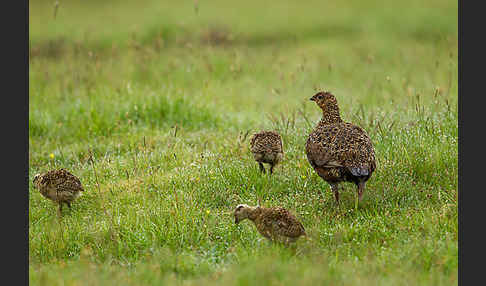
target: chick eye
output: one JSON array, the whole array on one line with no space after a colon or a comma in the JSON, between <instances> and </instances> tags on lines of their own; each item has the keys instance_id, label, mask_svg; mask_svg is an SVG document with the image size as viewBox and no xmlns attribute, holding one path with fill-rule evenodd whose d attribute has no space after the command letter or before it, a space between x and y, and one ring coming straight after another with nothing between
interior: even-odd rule
<instances>
[{"instance_id":1,"label":"chick eye","mask_svg":"<svg viewBox=\"0 0 486 286\"><path fill-rule=\"evenodd\" d=\"M324 96L320 95L319 94L318 99L322 99L323 97Z\"/></svg>"}]
</instances>

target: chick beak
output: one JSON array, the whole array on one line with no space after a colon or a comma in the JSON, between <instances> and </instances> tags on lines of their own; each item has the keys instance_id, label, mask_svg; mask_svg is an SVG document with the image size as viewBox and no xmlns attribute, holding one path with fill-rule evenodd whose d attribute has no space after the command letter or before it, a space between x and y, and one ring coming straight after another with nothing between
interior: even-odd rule
<instances>
[{"instance_id":1,"label":"chick beak","mask_svg":"<svg viewBox=\"0 0 486 286\"><path fill-rule=\"evenodd\" d=\"M310 101L315 101L315 99L316 98L312 97L311 96Z\"/></svg>"}]
</instances>

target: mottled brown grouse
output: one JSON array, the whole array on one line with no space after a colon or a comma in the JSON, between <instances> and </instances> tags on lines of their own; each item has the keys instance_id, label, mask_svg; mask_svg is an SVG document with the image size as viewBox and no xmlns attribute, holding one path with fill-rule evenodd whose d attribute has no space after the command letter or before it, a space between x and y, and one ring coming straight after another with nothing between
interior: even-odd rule
<instances>
[{"instance_id":1,"label":"mottled brown grouse","mask_svg":"<svg viewBox=\"0 0 486 286\"><path fill-rule=\"evenodd\" d=\"M341 118L338 105L335 96L329 92L319 92L309 99L315 102L322 110L323 114L321 119L313 131L309 135L306 145L306 154L309 162L319 176L331 185L331 189L334 193L336 201L339 204L339 199L338 182L351 182L356 183L359 201L361 200L364 192L366 182L370 178L376 167L374 150L373 145L369 137L363 129L350 123L343 122Z\"/></svg>"},{"instance_id":2,"label":"mottled brown grouse","mask_svg":"<svg viewBox=\"0 0 486 286\"><path fill-rule=\"evenodd\" d=\"M254 223L258 231L265 237L272 241L282 242L287 244L296 241L302 235L307 235L303 226L287 209L279 207L266 208L258 206L255 207L244 204L239 204L234 211L235 223L237 224L241 221L248 218Z\"/></svg>"},{"instance_id":3,"label":"mottled brown grouse","mask_svg":"<svg viewBox=\"0 0 486 286\"><path fill-rule=\"evenodd\" d=\"M71 209L71 202L72 202L84 192L82 185L79 179L65 169L57 169L59 170L54 170L41 174L36 174L33 180L34 187L38 189L41 194L46 198L51 200L59 204L59 208L58 211L60 216L62 209L63 202Z\"/></svg>"},{"instance_id":4,"label":"mottled brown grouse","mask_svg":"<svg viewBox=\"0 0 486 286\"><path fill-rule=\"evenodd\" d=\"M278 164L282 160L283 156L283 148L281 136L277 132L273 131L262 131L253 135L250 140L250 148L255 160L258 162L261 172L266 173L263 163L270 164L270 173L273 174L273 170L274 166Z\"/></svg>"}]
</instances>

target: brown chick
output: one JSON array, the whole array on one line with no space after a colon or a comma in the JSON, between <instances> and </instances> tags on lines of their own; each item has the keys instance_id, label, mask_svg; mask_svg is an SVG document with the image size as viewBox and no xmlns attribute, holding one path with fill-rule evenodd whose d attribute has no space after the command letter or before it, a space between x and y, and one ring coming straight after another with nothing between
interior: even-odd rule
<instances>
[{"instance_id":1,"label":"brown chick","mask_svg":"<svg viewBox=\"0 0 486 286\"><path fill-rule=\"evenodd\" d=\"M72 202L84 192L82 185L79 179L65 169L61 169L57 170L53 170L42 174L36 174L33 180L34 187L46 198L59 204L59 210L58 208L59 215L61 215L63 203L66 203L69 208L71 208L71 202Z\"/></svg>"},{"instance_id":2,"label":"brown chick","mask_svg":"<svg viewBox=\"0 0 486 286\"><path fill-rule=\"evenodd\" d=\"M274 166L278 164L283 158L283 148L281 136L277 132L273 131L262 131L253 135L250 140L250 148L255 160L258 162L261 172L265 173L266 171L262 163L270 164L270 173L273 174L273 170Z\"/></svg>"},{"instance_id":3,"label":"brown chick","mask_svg":"<svg viewBox=\"0 0 486 286\"><path fill-rule=\"evenodd\" d=\"M237 224L241 221L248 218L254 223L258 231L265 237L271 241L281 242L286 244L297 241L298 238L302 235L307 235L303 226L287 209L279 207L266 208L258 206L254 207L243 204L239 204L234 211L235 223Z\"/></svg>"},{"instance_id":4,"label":"brown chick","mask_svg":"<svg viewBox=\"0 0 486 286\"><path fill-rule=\"evenodd\" d=\"M339 108L335 96L329 92L319 92L309 99L315 102L322 110L323 114L321 119L313 131L309 135L306 145L306 154L309 162L320 177L330 184L337 203L339 202L338 182L351 182L356 183L359 201L361 201L367 180L370 178L376 167L374 150L373 145L369 137L363 129L350 123L343 122L340 116Z\"/></svg>"}]
</instances>

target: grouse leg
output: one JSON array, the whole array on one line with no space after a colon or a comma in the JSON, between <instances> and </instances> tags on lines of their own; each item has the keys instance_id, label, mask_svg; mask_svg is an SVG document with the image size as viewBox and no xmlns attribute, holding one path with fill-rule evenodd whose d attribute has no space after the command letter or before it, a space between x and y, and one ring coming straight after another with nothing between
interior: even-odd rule
<instances>
[{"instance_id":1,"label":"grouse leg","mask_svg":"<svg viewBox=\"0 0 486 286\"><path fill-rule=\"evenodd\" d=\"M266 173L266 171L262 163L260 161L259 164L260 170L262 173Z\"/></svg>"},{"instance_id":2,"label":"grouse leg","mask_svg":"<svg viewBox=\"0 0 486 286\"><path fill-rule=\"evenodd\" d=\"M331 183L333 184L329 184L331 185L331 189L334 194L335 198L337 204L339 204L339 197L338 184L336 183Z\"/></svg>"},{"instance_id":3,"label":"grouse leg","mask_svg":"<svg viewBox=\"0 0 486 286\"><path fill-rule=\"evenodd\" d=\"M270 171L271 176L273 173L274 164L271 164Z\"/></svg>"},{"instance_id":4,"label":"grouse leg","mask_svg":"<svg viewBox=\"0 0 486 286\"><path fill-rule=\"evenodd\" d=\"M364 181L360 181L358 184L358 198L360 202L362 199L365 187L365 183L367 182Z\"/></svg>"}]
</instances>

